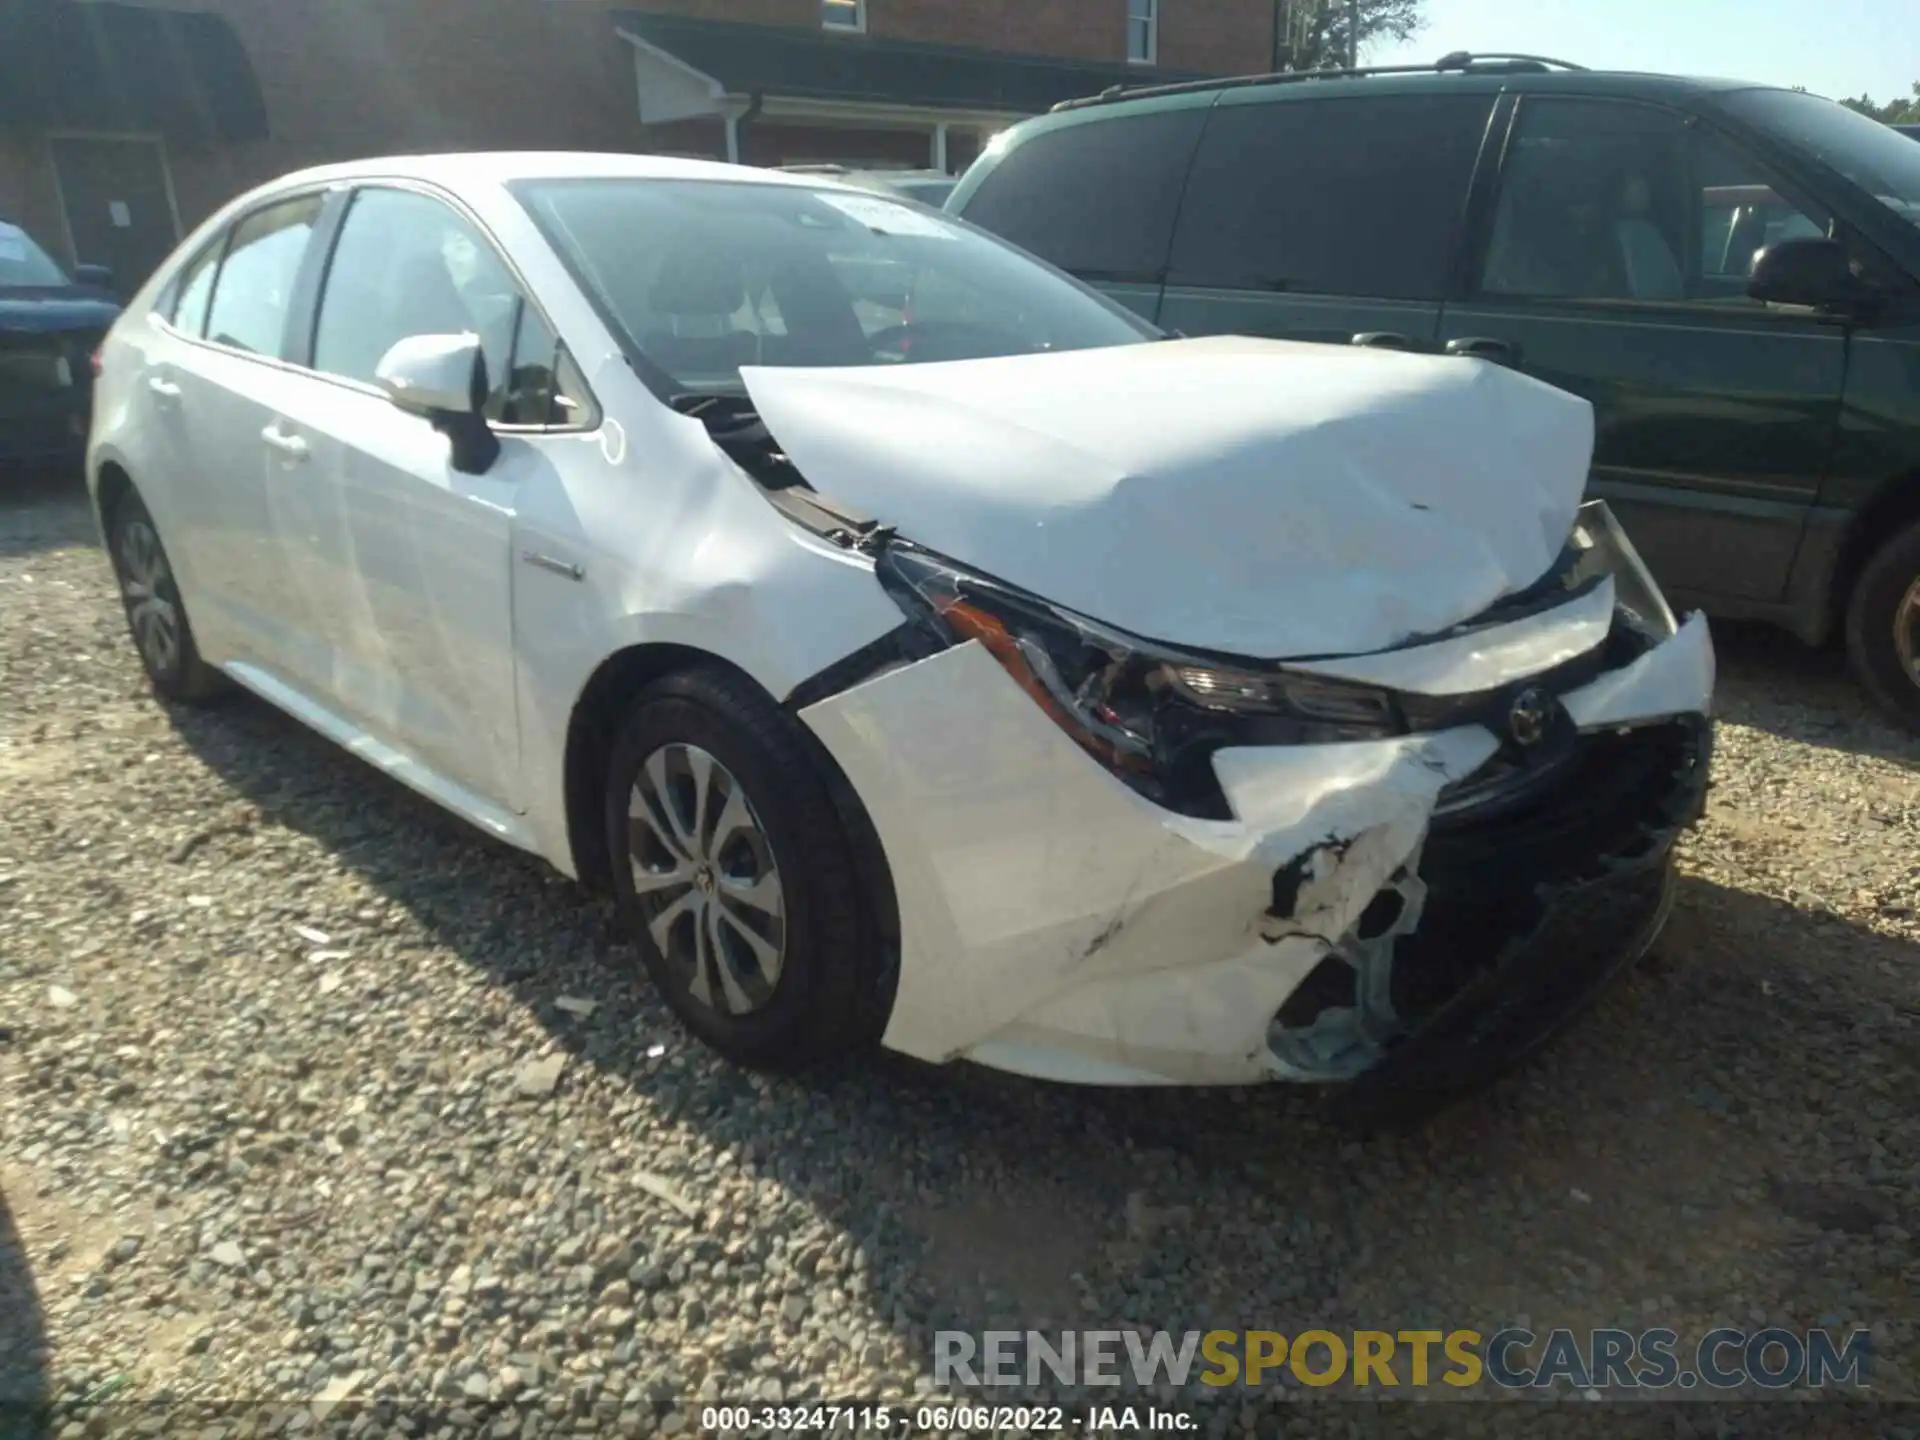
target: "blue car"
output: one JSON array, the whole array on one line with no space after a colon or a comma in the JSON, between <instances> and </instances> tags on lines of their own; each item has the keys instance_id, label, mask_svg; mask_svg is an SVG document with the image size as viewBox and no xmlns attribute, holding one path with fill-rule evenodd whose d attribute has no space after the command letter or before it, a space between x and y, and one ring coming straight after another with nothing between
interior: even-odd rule
<instances>
[{"instance_id":1,"label":"blue car","mask_svg":"<svg viewBox=\"0 0 1920 1440\"><path fill-rule=\"evenodd\" d=\"M72 277L23 229L0 215L0 468L79 463L86 443L92 385L92 355L121 308L111 292L112 275L100 267L80 266Z\"/></svg>"}]
</instances>

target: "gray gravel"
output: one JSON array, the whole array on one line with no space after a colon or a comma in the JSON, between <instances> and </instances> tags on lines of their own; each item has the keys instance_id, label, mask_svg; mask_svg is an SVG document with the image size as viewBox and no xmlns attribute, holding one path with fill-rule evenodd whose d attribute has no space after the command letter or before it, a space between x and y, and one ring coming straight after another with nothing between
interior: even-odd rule
<instances>
[{"instance_id":1,"label":"gray gravel","mask_svg":"<svg viewBox=\"0 0 1920 1440\"><path fill-rule=\"evenodd\" d=\"M1356 1142L1323 1125L1313 1099L1289 1091L1086 1093L876 1057L796 1081L732 1071L689 1040L646 987L608 912L531 859L497 847L259 703L171 714L143 686L85 510L69 485L45 481L0 499L0 1395L319 1400L394 1397L478 1410L508 1398L550 1417L659 1398L913 1397L927 1388L933 1327L954 1326L1373 1327L1871 1325L1880 1394L1916 1395L1920 873L1920 747L1873 719L1833 662L1766 634L1724 631L1721 749L1709 817L1688 845L1679 910L1655 955L1534 1067L1410 1137ZM1215 1407L1216 1434L1253 1416Z\"/></svg>"}]
</instances>

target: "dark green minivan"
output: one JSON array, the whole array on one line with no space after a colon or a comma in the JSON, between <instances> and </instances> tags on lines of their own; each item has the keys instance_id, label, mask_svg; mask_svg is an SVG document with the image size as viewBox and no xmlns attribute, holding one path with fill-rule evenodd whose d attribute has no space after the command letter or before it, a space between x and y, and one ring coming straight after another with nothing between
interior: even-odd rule
<instances>
[{"instance_id":1,"label":"dark green minivan","mask_svg":"<svg viewBox=\"0 0 1920 1440\"><path fill-rule=\"evenodd\" d=\"M1069 104L1004 133L967 173L946 207L1098 286L1166 329L1389 347L1510 364L1593 402L1598 423L1592 491L1611 503L1674 600L1721 615L1772 620L1816 644L1842 629L1859 675L1893 713L1920 730L1920 145L1883 125L1811 95L1732 82L1597 72L1528 57L1452 56L1433 67L1265 77L1117 93Z\"/></svg>"}]
</instances>

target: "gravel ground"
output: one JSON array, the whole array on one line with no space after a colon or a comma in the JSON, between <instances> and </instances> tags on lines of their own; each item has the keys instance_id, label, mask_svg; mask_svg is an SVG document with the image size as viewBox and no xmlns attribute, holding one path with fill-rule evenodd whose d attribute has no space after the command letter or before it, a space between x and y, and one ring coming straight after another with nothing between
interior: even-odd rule
<instances>
[{"instance_id":1,"label":"gravel ground","mask_svg":"<svg viewBox=\"0 0 1920 1440\"><path fill-rule=\"evenodd\" d=\"M754 1078L708 1058L649 993L608 912L533 860L491 843L258 702L170 714L144 688L83 506L70 484L37 481L0 500L0 1391L124 1399L394 1397L473 1411L518 1396L527 1422L652 1399L915 1396L930 1386L931 1329L947 1326L1349 1327L1872 1326L1878 1394L1917 1397L1920 949L1920 746L1872 718L1833 660L1764 633L1724 630L1721 750L1708 818L1687 843L1679 908L1655 954L1532 1068L1412 1136L1356 1142L1321 1123L1314 1101L1291 1091L1088 1093L875 1057L799 1081ZM1216 1433L1255 1422L1238 1404L1201 1410Z\"/></svg>"}]
</instances>

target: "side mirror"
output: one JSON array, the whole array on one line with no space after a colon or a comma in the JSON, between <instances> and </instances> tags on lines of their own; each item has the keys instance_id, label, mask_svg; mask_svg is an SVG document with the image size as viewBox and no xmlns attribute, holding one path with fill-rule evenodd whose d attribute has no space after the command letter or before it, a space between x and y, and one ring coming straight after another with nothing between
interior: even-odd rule
<instances>
[{"instance_id":1,"label":"side mirror","mask_svg":"<svg viewBox=\"0 0 1920 1440\"><path fill-rule=\"evenodd\" d=\"M96 264L78 264L74 267L73 278L77 284L113 293L115 286L114 273L110 267Z\"/></svg>"},{"instance_id":2,"label":"side mirror","mask_svg":"<svg viewBox=\"0 0 1920 1440\"><path fill-rule=\"evenodd\" d=\"M1748 296L1758 301L1826 309L1847 307L1863 299L1866 293L1861 281L1853 274L1844 245L1828 238L1804 237L1781 241L1757 253L1747 287Z\"/></svg>"},{"instance_id":3,"label":"side mirror","mask_svg":"<svg viewBox=\"0 0 1920 1440\"><path fill-rule=\"evenodd\" d=\"M413 335L398 342L382 357L375 371L376 382L396 408L423 418L450 440L453 468L472 475L486 472L498 457L500 444L482 414L490 387L484 354L476 334Z\"/></svg>"}]
</instances>

